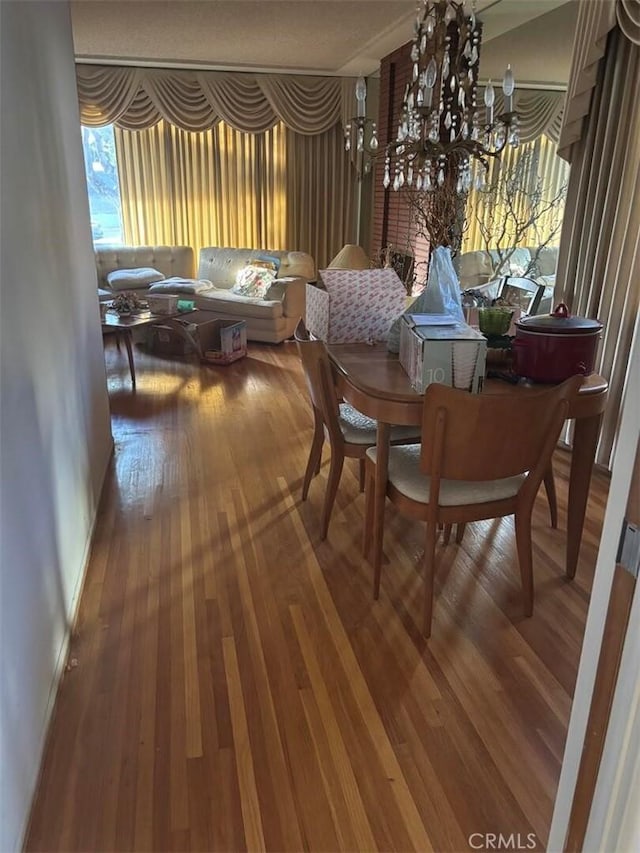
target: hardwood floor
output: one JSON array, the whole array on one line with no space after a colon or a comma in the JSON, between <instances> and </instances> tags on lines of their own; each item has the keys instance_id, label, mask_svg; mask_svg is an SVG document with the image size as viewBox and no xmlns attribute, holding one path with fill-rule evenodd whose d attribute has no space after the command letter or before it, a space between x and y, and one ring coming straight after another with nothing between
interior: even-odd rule
<instances>
[{"instance_id":1,"label":"hardwood floor","mask_svg":"<svg viewBox=\"0 0 640 853\"><path fill-rule=\"evenodd\" d=\"M546 500L539 496L534 517L535 612L523 619L512 519L468 525L463 545L439 545L432 640L420 636L422 528L388 509L380 601L372 601L370 568L359 555L364 496L359 494L356 463L346 464L326 542L320 542L320 516L328 468L326 458L304 504L299 496L313 425L294 345L250 345L249 357L227 367L201 367L189 359L159 359L136 349L138 391L132 394L125 354L106 349L116 455L105 488L68 667L59 692L25 849L58 851L267 850L278 851L469 850L471 833L535 834L538 848L544 847L551 818L608 485L607 477L595 474L577 576L572 583L563 578L568 456L556 453L560 529L549 528Z\"/></svg>"}]
</instances>

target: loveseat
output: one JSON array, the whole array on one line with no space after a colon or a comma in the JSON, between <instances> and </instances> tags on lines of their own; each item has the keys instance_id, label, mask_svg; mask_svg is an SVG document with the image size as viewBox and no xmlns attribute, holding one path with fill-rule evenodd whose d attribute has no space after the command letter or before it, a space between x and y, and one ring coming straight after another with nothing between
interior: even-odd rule
<instances>
[{"instance_id":1,"label":"loveseat","mask_svg":"<svg viewBox=\"0 0 640 853\"><path fill-rule=\"evenodd\" d=\"M306 283L316 279L315 262L308 253L286 250L261 252L257 250L213 247L207 247L200 250L197 278L210 281L213 285L211 289L201 291L193 296L197 308L213 312L221 319L236 319L245 320L247 324L247 336L249 340L277 343L291 337L299 320L305 316L306 293ZM263 298L237 294L231 291L239 272L258 256L274 256L280 261L275 280Z\"/></svg>"},{"instance_id":2,"label":"loveseat","mask_svg":"<svg viewBox=\"0 0 640 853\"><path fill-rule=\"evenodd\" d=\"M194 277L194 252L188 247L102 247L96 250L96 262L101 299L112 298L115 293L108 280L108 274L117 271L150 268L156 270L168 279L146 284L127 283L125 278L118 286L122 289L134 289L141 292L176 293L194 301L196 308L210 313L213 318L246 321L248 340L277 343L291 337L299 319L305 315L305 282L315 280L315 266L313 258L306 253L286 250L263 251L243 248L208 247L201 249L197 271ZM235 293L232 289L239 272L253 260L261 256L275 258L278 264L275 280L263 298Z\"/></svg>"},{"instance_id":3,"label":"loveseat","mask_svg":"<svg viewBox=\"0 0 640 853\"><path fill-rule=\"evenodd\" d=\"M485 251L481 250L461 253L452 260L463 289L467 289L487 282L494 278L506 275L515 276L525 276L533 279L546 278L545 284L550 283L549 278L555 276L558 257L558 247L549 246L540 250L533 269L529 269L536 249L527 247L517 248L503 266L495 268L499 259L496 251Z\"/></svg>"},{"instance_id":4,"label":"loveseat","mask_svg":"<svg viewBox=\"0 0 640 853\"><path fill-rule=\"evenodd\" d=\"M505 276L527 277L544 286L543 296L536 310L538 314L548 313L553 309L556 267L558 258L558 246L548 246L541 249L533 265L531 263L537 249L527 247L517 248L505 263L498 265L499 258L497 252L479 250L460 254L452 260L459 279L462 290L472 289L495 279L501 279Z\"/></svg>"}]
</instances>

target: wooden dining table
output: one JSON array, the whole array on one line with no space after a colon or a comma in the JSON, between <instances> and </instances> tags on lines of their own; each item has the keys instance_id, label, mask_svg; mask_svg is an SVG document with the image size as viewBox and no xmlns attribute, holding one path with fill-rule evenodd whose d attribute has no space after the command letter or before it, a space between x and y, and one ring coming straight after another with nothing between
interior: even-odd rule
<instances>
[{"instance_id":1,"label":"wooden dining table","mask_svg":"<svg viewBox=\"0 0 640 853\"><path fill-rule=\"evenodd\" d=\"M337 390L341 397L364 414L377 420L377 458L375 482L374 516L377 521L383 518L386 493L390 430L391 425L421 425L424 396L414 391L397 355L389 353L385 344L353 344L328 344L328 351L333 366ZM569 578L575 577L591 478L603 413L606 406L608 383L602 376L592 374L586 378L569 407L568 419L575 419L573 439L567 512L566 573ZM484 394L523 395L548 387L521 380L516 384L499 379L485 379L482 390ZM374 524L374 553L381 554L382 523Z\"/></svg>"}]
</instances>

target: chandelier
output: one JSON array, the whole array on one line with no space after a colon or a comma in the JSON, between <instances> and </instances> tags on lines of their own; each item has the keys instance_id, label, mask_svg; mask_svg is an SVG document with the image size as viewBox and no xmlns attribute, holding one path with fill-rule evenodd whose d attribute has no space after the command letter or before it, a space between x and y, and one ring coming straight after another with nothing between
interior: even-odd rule
<instances>
[{"instance_id":1,"label":"chandelier","mask_svg":"<svg viewBox=\"0 0 640 853\"><path fill-rule=\"evenodd\" d=\"M366 83L364 77L360 76L357 80L355 88L355 94L357 107L356 116L352 117L345 126L345 151L355 151L355 163L358 179L362 179L363 175L370 172L372 159L377 155L379 144L376 122L366 116Z\"/></svg>"},{"instance_id":2,"label":"chandelier","mask_svg":"<svg viewBox=\"0 0 640 853\"><path fill-rule=\"evenodd\" d=\"M485 120L481 121L476 99L482 25L476 19L475 0L468 15L462 2L451 0L421 0L415 24L415 35L411 51L412 73L404 94L396 139L386 146L383 186L398 191L404 186L429 192L446 184L460 194L468 192L474 182L479 189L483 187L490 159L498 157L508 143L515 147L519 144L517 116L513 108L514 77L509 65L503 78L504 112L495 116L495 90L490 80L484 90Z\"/></svg>"}]
</instances>

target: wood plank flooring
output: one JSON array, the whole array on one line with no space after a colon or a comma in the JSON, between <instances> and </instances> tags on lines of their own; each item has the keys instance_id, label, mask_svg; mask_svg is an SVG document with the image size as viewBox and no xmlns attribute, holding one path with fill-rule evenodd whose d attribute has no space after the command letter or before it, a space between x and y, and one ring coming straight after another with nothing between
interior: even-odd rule
<instances>
[{"instance_id":1,"label":"wood plank flooring","mask_svg":"<svg viewBox=\"0 0 640 853\"><path fill-rule=\"evenodd\" d=\"M534 518L535 613L523 619L512 519L468 525L462 546L439 544L433 634L427 643L420 636L422 528L388 508L380 601L372 601L370 568L359 555L364 496L358 494L357 467L345 466L327 541L319 540L319 520L328 467L325 460L304 504L299 498L313 426L294 345L277 346L251 344L249 357L228 367L201 367L189 358L167 360L136 350L138 391L131 392L125 355L109 345L106 354L116 454L105 488L68 667L59 692L26 843L28 851L269 851L469 850L471 833L533 833L541 850L548 835L608 485L603 474L594 477L576 581L569 583L562 576L568 455L555 454L561 528L552 531L544 498L539 496Z\"/></svg>"}]
</instances>

